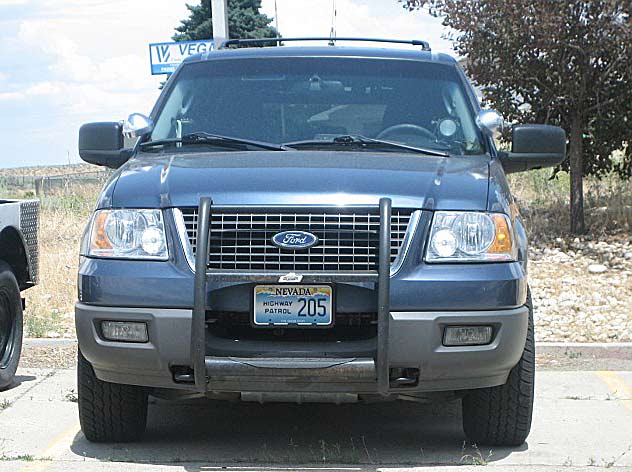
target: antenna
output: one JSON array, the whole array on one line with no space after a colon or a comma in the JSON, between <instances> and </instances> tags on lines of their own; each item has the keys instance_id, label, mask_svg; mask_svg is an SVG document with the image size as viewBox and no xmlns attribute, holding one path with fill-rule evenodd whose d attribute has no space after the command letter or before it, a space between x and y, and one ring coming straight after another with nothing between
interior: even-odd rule
<instances>
[{"instance_id":1,"label":"antenna","mask_svg":"<svg viewBox=\"0 0 632 472\"><path fill-rule=\"evenodd\" d=\"M279 30L278 13L277 4L277 0L274 1L275 20L275 24L276 32L277 36L279 36Z\"/></svg>"},{"instance_id":2,"label":"antenna","mask_svg":"<svg viewBox=\"0 0 632 472\"><path fill-rule=\"evenodd\" d=\"M329 45L331 46L335 46L336 32L336 23L337 13L336 4L336 0L332 0L332 14L331 23L330 38Z\"/></svg>"}]
</instances>

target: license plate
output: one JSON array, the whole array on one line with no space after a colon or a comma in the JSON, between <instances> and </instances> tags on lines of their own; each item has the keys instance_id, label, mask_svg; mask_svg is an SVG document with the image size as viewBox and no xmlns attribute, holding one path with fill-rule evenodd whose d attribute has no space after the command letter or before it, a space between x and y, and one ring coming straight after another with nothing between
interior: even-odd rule
<instances>
[{"instance_id":1,"label":"license plate","mask_svg":"<svg viewBox=\"0 0 632 472\"><path fill-rule=\"evenodd\" d=\"M254 324L258 326L328 326L332 324L332 287L325 285L259 285L254 287Z\"/></svg>"}]
</instances>

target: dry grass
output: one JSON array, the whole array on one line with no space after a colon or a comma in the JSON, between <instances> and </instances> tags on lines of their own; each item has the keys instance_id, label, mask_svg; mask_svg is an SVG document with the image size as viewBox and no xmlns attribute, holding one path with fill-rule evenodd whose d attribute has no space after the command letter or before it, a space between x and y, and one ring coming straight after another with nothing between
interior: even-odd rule
<instances>
[{"instance_id":1,"label":"dry grass","mask_svg":"<svg viewBox=\"0 0 632 472\"><path fill-rule=\"evenodd\" d=\"M45 166L41 166L25 167L4 169L0 169L0 176L34 176L36 177L60 175L74 173L87 172L102 171L103 167L82 163L80 164Z\"/></svg>"},{"instance_id":2,"label":"dry grass","mask_svg":"<svg viewBox=\"0 0 632 472\"><path fill-rule=\"evenodd\" d=\"M76 282L80 239L88 217L92 211L100 185L73 187L66 192L44 196L41 201L40 231L39 235L40 247L40 281L38 285L26 291L25 334L32 337L74 337L74 304L77 298Z\"/></svg>"},{"instance_id":3,"label":"dry grass","mask_svg":"<svg viewBox=\"0 0 632 472\"><path fill-rule=\"evenodd\" d=\"M559 237L568 237L570 225L569 192L569 175L564 172L558 174L555 178L551 178L552 171L544 169L530 172L510 175L509 180L512 190L518 201L526 223L530 240L532 244L547 243ZM632 181L623 180L615 175L610 175L600 180L589 176L584 181L585 215L589 236L596 239L619 233L630 233L632 229Z\"/></svg>"}]
</instances>

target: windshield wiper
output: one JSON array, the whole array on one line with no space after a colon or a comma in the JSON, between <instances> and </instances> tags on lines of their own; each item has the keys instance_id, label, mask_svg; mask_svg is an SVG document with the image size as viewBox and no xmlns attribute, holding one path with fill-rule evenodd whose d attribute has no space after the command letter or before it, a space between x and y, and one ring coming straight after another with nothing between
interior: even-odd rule
<instances>
[{"instance_id":1,"label":"windshield wiper","mask_svg":"<svg viewBox=\"0 0 632 472\"><path fill-rule=\"evenodd\" d=\"M231 148L239 151L244 146L249 146L264 150L281 151L285 151L289 149L282 145L258 141L215 134L204 132L196 132L184 135L180 138L169 138L145 142L140 144L141 149L145 149L162 146L179 145L210 145Z\"/></svg>"},{"instance_id":2,"label":"windshield wiper","mask_svg":"<svg viewBox=\"0 0 632 472\"><path fill-rule=\"evenodd\" d=\"M432 156L445 157L450 157L447 152L439 150L414 146L392 141L371 138L360 135L342 135L334 137L332 140L306 140L283 143L283 146L291 148L298 147L316 147L322 145L328 146L333 145L365 146L370 144L395 149L399 149Z\"/></svg>"}]
</instances>

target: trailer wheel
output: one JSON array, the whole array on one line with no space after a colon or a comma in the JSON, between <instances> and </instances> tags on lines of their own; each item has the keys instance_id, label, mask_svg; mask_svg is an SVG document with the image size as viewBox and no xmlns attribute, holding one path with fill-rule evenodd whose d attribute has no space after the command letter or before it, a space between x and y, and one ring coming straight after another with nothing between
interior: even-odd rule
<instances>
[{"instance_id":1,"label":"trailer wheel","mask_svg":"<svg viewBox=\"0 0 632 472\"><path fill-rule=\"evenodd\" d=\"M23 317L22 304L19 287L16 279L9 265L0 260L0 390L7 389L13 382L15 373L17 369L21 351L23 335Z\"/></svg>"}]
</instances>

